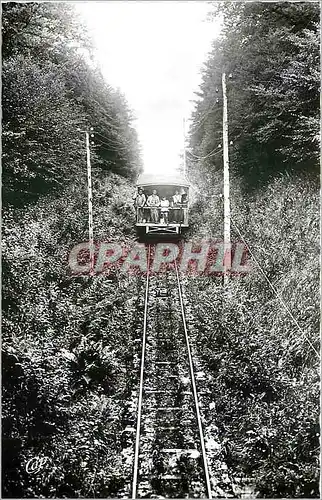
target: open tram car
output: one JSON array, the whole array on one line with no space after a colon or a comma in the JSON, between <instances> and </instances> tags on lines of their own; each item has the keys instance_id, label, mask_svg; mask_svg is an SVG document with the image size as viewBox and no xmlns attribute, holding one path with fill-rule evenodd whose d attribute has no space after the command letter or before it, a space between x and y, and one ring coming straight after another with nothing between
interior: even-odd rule
<instances>
[{"instance_id":1,"label":"open tram car","mask_svg":"<svg viewBox=\"0 0 322 500\"><path fill-rule=\"evenodd\" d=\"M152 235L178 236L182 234L182 231L189 227L189 191L190 185L186 178L179 175L165 176L167 175L141 174L136 182L137 194L141 188L147 199L156 189L158 198L161 200L165 197L169 202L167 221L164 217L161 206L157 206L158 214L157 220L152 221L151 208L146 202L144 206L140 208L136 207L136 227L139 235L154 236ZM178 191L181 199L179 203L173 201L173 197Z\"/></svg>"}]
</instances>

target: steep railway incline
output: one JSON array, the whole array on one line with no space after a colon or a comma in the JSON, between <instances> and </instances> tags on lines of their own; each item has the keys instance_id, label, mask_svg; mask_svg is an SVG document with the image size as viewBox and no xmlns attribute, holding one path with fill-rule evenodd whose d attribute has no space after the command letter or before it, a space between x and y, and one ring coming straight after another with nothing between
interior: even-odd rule
<instances>
[{"instance_id":1,"label":"steep railway incline","mask_svg":"<svg viewBox=\"0 0 322 500\"><path fill-rule=\"evenodd\" d=\"M134 449L133 472L132 484L126 488L133 498L143 498L156 497L177 498L190 497L195 498L232 497L231 485L227 475L227 467L218 456L218 448L214 450L211 445L214 441L204 427L200 399L204 398L208 401L207 381L203 380L202 373L195 373L195 364L193 360L185 314L179 272L175 266L166 272L155 275L148 275L146 280L143 333L140 366L140 384L136 418L136 422L132 421L132 429L136 434L132 445ZM225 482L227 487L223 489L218 488L218 484ZM221 481L226 474L226 481Z\"/></svg>"},{"instance_id":2,"label":"steep railway incline","mask_svg":"<svg viewBox=\"0 0 322 500\"><path fill-rule=\"evenodd\" d=\"M132 497L144 497L148 492L175 498L179 498L185 495L208 496L206 489L200 441L195 414L188 360L185 350L183 327L178 316L179 302L174 278L169 276L150 277L148 321L143 387L142 418L139 431L138 466L134 473Z\"/></svg>"}]
</instances>

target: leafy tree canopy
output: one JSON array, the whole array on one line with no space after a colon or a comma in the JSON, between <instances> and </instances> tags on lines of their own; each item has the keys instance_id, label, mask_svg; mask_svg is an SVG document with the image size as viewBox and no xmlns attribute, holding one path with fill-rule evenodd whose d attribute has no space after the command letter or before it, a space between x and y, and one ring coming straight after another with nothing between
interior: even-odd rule
<instances>
[{"instance_id":1,"label":"leafy tree canopy","mask_svg":"<svg viewBox=\"0 0 322 500\"><path fill-rule=\"evenodd\" d=\"M3 166L4 203L22 206L53 190L57 191L66 184L86 174L85 138L81 131L92 126L95 132L92 159L93 166L105 171L111 171L132 179L142 170L137 135L133 125L133 116L124 97L106 83L92 56L91 42L71 5L58 3L30 3L26 4L6 3L3 7Z\"/></svg>"},{"instance_id":2,"label":"leafy tree canopy","mask_svg":"<svg viewBox=\"0 0 322 500\"><path fill-rule=\"evenodd\" d=\"M252 3L220 3L215 9L213 15L222 14L224 26L221 38L214 42L212 51L204 67L203 78L191 129L192 167L197 163L197 169L210 171L221 168L221 155L208 156L203 162L194 162L199 157L203 157L216 150L222 141L222 91L221 78L222 72L232 76L227 82L230 151L232 169L243 177L246 187L256 186L283 171L316 173L318 169L319 147L319 90L320 86L319 67L319 5L314 3Z\"/></svg>"}]
</instances>

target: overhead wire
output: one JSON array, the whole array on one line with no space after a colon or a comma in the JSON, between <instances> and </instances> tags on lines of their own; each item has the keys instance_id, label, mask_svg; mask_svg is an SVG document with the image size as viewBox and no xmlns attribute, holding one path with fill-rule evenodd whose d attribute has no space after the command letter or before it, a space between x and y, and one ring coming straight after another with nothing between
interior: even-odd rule
<instances>
[{"instance_id":1,"label":"overhead wire","mask_svg":"<svg viewBox=\"0 0 322 500\"><path fill-rule=\"evenodd\" d=\"M301 338L297 339L297 344L302 337L307 341L310 346L319 358L320 355L306 334L301 327L291 311L286 304L282 297L277 290L268 277L260 264L256 258L249 245L246 241L244 237L241 233L239 229L231 217L231 222L239 236L245 245L254 261L275 295L283 306L286 311L298 329L301 334Z\"/></svg>"},{"instance_id":2,"label":"overhead wire","mask_svg":"<svg viewBox=\"0 0 322 500\"><path fill-rule=\"evenodd\" d=\"M123 147L117 148L111 147L111 145L105 142L100 140L100 144L95 144L99 147L101 147L101 144L103 144L108 147L108 149L110 151L119 152L117 151L123 152L127 150L127 148L121 148ZM101 148L106 150L107 150L106 148Z\"/></svg>"},{"instance_id":3,"label":"overhead wire","mask_svg":"<svg viewBox=\"0 0 322 500\"><path fill-rule=\"evenodd\" d=\"M114 139L110 138L109 138L105 136L99 132L92 131L93 134L95 135L95 134L100 136L104 139L109 142L114 142L112 143L118 144L118 141Z\"/></svg>"},{"instance_id":4,"label":"overhead wire","mask_svg":"<svg viewBox=\"0 0 322 500\"><path fill-rule=\"evenodd\" d=\"M202 160L206 159L210 157L212 157L220 153L222 153L222 149L218 150L220 151L215 151L217 150L219 146L217 146L208 154L202 157L195 155L187 150L188 154L189 154L198 160Z\"/></svg>"},{"instance_id":5,"label":"overhead wire","mask_svg":"<svg viewBox=\"0 0 322 500\"><path fill-rule=\"evenodd\" d=\"M119 148L114 149L114 145L112 145L106 142L99 138L98 139L100 142L101 143L107 146L108 146L109 150L114 151L124 151L128 150L128 147L123 146L117 147ZM108 141L110 140L104 136L103 135L99 133L94 131L91 132L95 135L96 134L100 135L106 139ZM100 146L100 144L97 145Z\"/></svg>"}]
</instances>

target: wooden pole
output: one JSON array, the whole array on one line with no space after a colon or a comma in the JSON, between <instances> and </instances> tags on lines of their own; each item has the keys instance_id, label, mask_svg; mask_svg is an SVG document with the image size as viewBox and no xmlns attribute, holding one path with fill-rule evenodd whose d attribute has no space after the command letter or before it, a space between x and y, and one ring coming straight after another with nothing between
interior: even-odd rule
<instances>
[{"instance_id":1,"label":"wooden pole","mask_svg":"<svg viewBox=\"0 0 322 500\"><path fill-rule=\"evenodd\" d=\"M89 272L90 276L94 276L94 253L95 251L94 247L93 228L93 224L92 201L92 180L91 173L90 150L90 145L89 132L85 130L86 143L87 165L88 187L88 212L89 220L88 218L89 224L89 241L90 263L90 270Z\"/></svg>"},{"instance_id":2,"label":"wooden pole","mask_svg":"<svg viewBox=\"0 0 322 500\"><path fill-rule=\"evenodd\" d=\"M186 139L185 134L185 118L183 118L183 176L186 177L186 156L185 139Z\"/></svg>"},{"instance_id":3,"label":"wooden pole","mask_svg":"<svg viewBox=\"0 0 322 500\"><path fill-rule=\"evenodd\" d=\"M227 100L226 79L226 75L224 72L222 76L223 104L223 151L224 173L224 243L224 252L225 257L224 266L224 284L226 285L228 281L228 273L231 268L231 251L230 228L230 214L229 171L228 137L228 111Z\"/></svg>"}]
</instances>

